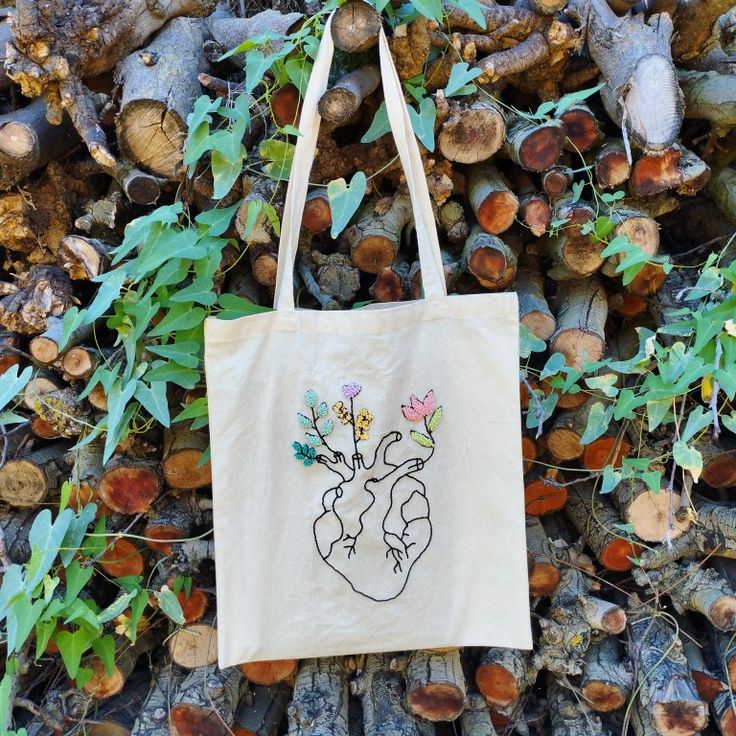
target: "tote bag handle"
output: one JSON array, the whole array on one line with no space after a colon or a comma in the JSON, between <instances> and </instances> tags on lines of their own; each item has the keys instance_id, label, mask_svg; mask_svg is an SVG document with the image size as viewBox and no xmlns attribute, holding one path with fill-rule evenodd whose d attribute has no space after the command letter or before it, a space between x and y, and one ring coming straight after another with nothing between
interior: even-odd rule
<instances>
[{"instance_id":1,"label":"tote bag handle","mask_svg":"<svg viewBox=\"0 0 736 736\"><path fill-rule=\"evenodd\" d=\"M407 111L402 89L390 52L385 33L381 28L379 39L380 66L387 114L408 187L413 211L425 298L434 299L447 296L444 271L435 222L425 175L418 147ZM277 310L294 310L293 272L301 223L321 119L317 107L319 100L326 90L334 48L331 33L332 14L327 22L303 101L299 127L301 135L297 139L284 208L278 258L274 305Z\"/></svg>"}]
</instances>

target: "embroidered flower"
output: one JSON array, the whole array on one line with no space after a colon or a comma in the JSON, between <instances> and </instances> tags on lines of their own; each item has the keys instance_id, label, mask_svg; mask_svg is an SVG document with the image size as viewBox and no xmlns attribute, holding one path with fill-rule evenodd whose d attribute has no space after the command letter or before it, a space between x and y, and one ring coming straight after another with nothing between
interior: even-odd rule
<instances>
[{"instance_id":1,"label":"embroidered flower","mask_svg":"<svg viewBox=\"0 0 736 736\"><path fill-rule=\"evenodd\" d=\"M419 400L413 393L410 397L409 405L402 405L402 412L405 418L411 422L418 422L430 415L434 412L436 405L434 391L430 390L426 395L423 400Z\"/></svg>"},{"instance_id":2,"label":"embroidered flower","mask_svg":"<svg viewBox=\"0 0 736 736\"><path fill-rule=\"evenodd\" d=\"M351 423L352 418L349 409L344 405L342 401L337 401L332 407L333 410L342 424L347 424Z\"/></svg>"},{"instance_id":3,"label":"embroidered flower","mask_svg":"<svg viewBox=\"0 0 736 736\"><path fill-rule=\"evenodd\" d=\"M355 398L361 392L362 388L360 384L352 382L342 386L342 392L345 397L349 399Z\"/></svg>"},{"instance_id":4,"label":"embroidered flower","mask_svg":"<svg viewBox=\"0 0 736 736\"><path fill-rule=\"evenodd\" d=\"M372 421L374 417L367 409L362 408L356 417L355 422L355 436L357 440L368 440L369 436L368 432Z\"/></svg>"}]
</instances>

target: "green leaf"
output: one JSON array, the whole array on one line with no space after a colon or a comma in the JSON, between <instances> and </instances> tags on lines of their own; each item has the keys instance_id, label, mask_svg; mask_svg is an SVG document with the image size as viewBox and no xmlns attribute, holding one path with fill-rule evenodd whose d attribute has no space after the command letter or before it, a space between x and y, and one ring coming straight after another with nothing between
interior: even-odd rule
<instances>
[{"instance_id":1,"label":"green leaf","mask_svg":"<svg viewBox=\"0 0 736 736\"><path fill-rule=\"evenodd\" d=\"M658 494L661 489L661 485L663 474L660 470L641 471L641 479L653 493Z\"/></svg>"},{"instance_id":2,"label":"green leaf","mask_svg":"<svg viewBox=\"0 0 736 736\"><path fill-rule=\"evenodd\" d=\"M586 99L602 89L606 85L602 83L592 88L576 91L565 95L559 100L556 106L556 115L560 115L576 103Z\"/></svg>"},{"instance_id":3,"label":"green leaf","mask_svg":"<svg viewBox=\"0 0 736 736\"><path fill-rule=\"evenodd\" d=\"M115 640L113 636L108 634L92 641L92 646L93 650L105 667L108 676L111 677L113 675L115 664L115 657L116 651Z\"/></svg>"},{"instance_id":4,"label":"green leaf","mask_svg":"<svg viewBox=\"0 0 736 736\"><path fill-rule=\"evenodd\" d=\"M159 603L159 607L166 616L179 625L183 625L185 621L182 609L179 601L176 595L166 585L159 591L155 591L154 594Z\"/></svg>"},{"instance_id":5,"label":"green leaf","mask_svg":"<svg viewBox=\"0 0 736 736\"><path fill-rule=\"evenodd\" d=\"M702 455L698 450L690 446L683 440L677 440L673 445L673 458L676 463L685 470L690 472L695 482L698 482L702 469Z\"/></svg>"},{"instance_id":6,"label":"green leaf","mask_svg":"<svg viewBox=\"0 0 736 736\"><path fill-rule=\"evenodd\" d=\"M601 487L599 491L601 494L605 494L609 493L620 483L623 478L623 474L619 471L615 471L611 465L606 465L603 470Z\"/></svg>"},{"instance_id":7,"label":"green leaf","mask_svg":"<svg viewBox=\"0 0 736 736\"><path fill-rule=\"evenodd\" d=\"M138 384L138 380L129 380L123 385L120 379L114 382L107 394L108 405L107 424L107 431L103 454L103 463L108 461L112 455L125 428L123 418L129 402L133 396Z\"/></svg>"},{"instance_id":8,"label":"green leaf","mask_svg":"<svg viewBox=\"0 0 736 736\"><path fill-rule=\"evenodd\" d=\"M477 0L454 0L450 4L459 8L468 14L472 19L476 23L483 29L487 28L483 9L489 7Z\"/></svg>"},{"instance_id":9,"label":"green leaf","mask_svg":"<svg viewBox=\"0 0 736 736\"><path fill-rule=\"evenodd\" d=\"M271 56L265 56L261 50L257 49L253 49L246 54L245 65L246 80L245 89L245 93L251 93L262 80L267 71L269 70L273 61Z\"/></svg>"},{"instance_id":10,"label":"green leaf","mask_svg":"<svg viewBox=\"0 0 736 736\"><path fill-rule=\"evenodd\" d=\"M30 599L26 594L18 598L8 612L7 619L7 653L11 654L21 649L38 621L45 607L45 601L39 598L32 603Z\"/></svg>"},{"instance_id":11,"label":"green leaf","mask_svg":"<svg viewBox=\"0 0 736 736\"><path fill-rule=\"evenodd\" d=\"M720 417L721 423L732 433L736 434L736 410L732 410L731 415L724 415Z\"/></svg>"},{"instance_id":12,"label":"green leaf","mask_svg":"<svg viewBox=\"0 0 736 736\"><path fill-rule=\"evenodd\" d=\"M138 401L149 414L165 427L170 427L170 416L167 397L167 384L163 381L151 381L150 386L140 381L134 393L134 398Z\"/></svg>"},{"instance_id":13,"label":"green leaf","mask_svg":"<svg viewBox=\"0 0 736 736\"><path fill-rule=\"evenodd\" d=\"M367 143L372 142L390 132L390 127L385 102L382 101L375 114L372 122L368 130L360 140L361 143Z\"/></svg>"},{"instance_id":14,"label":"green leaf","mask_svg":"<svg viewBox=\"0 0 736 736\"><path fill-rule=\"evenodd\" d=\"M17 364L12 366L0 375L0 410L5 408L25 387L30 380L33 374L33 366L27 366L19 375L19 367Z\"/></svg>"},{"instance_id":15,"label":"green leaf","mask_svg":"<svg viewBox=\"0 0 736 736\"><path fill-rule=\"evenodd\" d=\"M208 407L207 396L198 398L186 405L182 411L172 421L177 422L190 419L195 419L208 416Z\"/></svg>"},{"instance_id":16,"label":"green leaf","mask_svg":"<svg viewBox=\"0 0 736 736\"><path fill-rule=\"evenodd\" d=\"M304 96L310 76L311 76L313 65L304 59L293 59L287 59L284 65L286 73L289 79L299 91L300 96Z\"/></svg>"},{"instance_id":17,"label":"green leaf","mask_svg":"<svg viewBox=\"0 0 736 736\"><path fill-rule=\"evenodd\" d=\"M217 199L221 199L228 194L242 172L243 160L246 154L245 149L241 143L241 150L240 155L234 160L229 159L219 151L213 151L211 155L211 159L213 182L213 198Z\"/></svg>"},{"instance_id":18,"label":"green leaf","mask_svg":"<svg viewBox=\"0 0 736 736\"><path fill-rule=\"evenodd\" d=\"M597 439L605 433L611 421L613 413L613 405L606 407L600 402L596 402L591 407L588 416L587 424L584 432L580 440L581 445L587 445Z\"/></svg>"},{"instance_id":19,"label":"green leaf","mask_svg":"<svg viewBox=\"0 0 736 736\"><path fill-rule=\"evenodd\" d=\"M431 416L428 423L428 428L430 432L435 431L439 425L442 419L442 406L437 407Z\"/></svg>"},{"instance_id":20,"label":"green leaf","mask_svg":"<svg viewBox=\"0 0 736 736\"><path fill-rule=\"evenodd\" d=\"M188 369L175 363L163 361L155 361L152 368L146 373L146 379L152 382L171 382L185 389L193 389L200 383L201 375L199 371Z\"/></svg>"},{"instance_id":21,"label":"green leaf","mask_svg":"<svg viewBox=\"0 0 736 736\"><path fill-rule=\"evenodd\" d=\"M532 352L544 352L546 349L546 343L531 332L524 324L520 324L520 346L519 350L521 358L528 358Z\"/></svg>"},{"instance_id":22,"label":"green leaf","mask_svg":"<svg viewBox=\"0 0 736 736\"><path fill-rule=\"evenodd\" d=\"M37 661L44 655L47 645L56 629L57 623L57 619L54 617L50 619L38 621L35 626L35 648L36 652L35 661Z\"/></svg>"},{"instance_id":23,"label":"green leaf","mask_svg":"<svg viewBox=\"0 0 736 736\"><path fill-rule=\"evenodd\" d=\"M66 582L65 602L67 606L76 598L84 587L89 581L94 573L94 568L90 566L81 568L77 560L73 560L66 568L65 574Z\"/></svg>"},{"instance_id":24,"label":"green leaf","mask_svg":"<svg viewBox=\"0 0 736 736\"><path fill-rule=\"evenodd\" d=\"M155 328L148 333L150 337L159 337L180 330L185 330L190 329L202 323L207 315L207 313L202 307L192 307L192 305L176 303L171 306L167 314Z\"/></svg>"},{"instance_id":25,"label":"green leaf","mask_svg":"<svg viewBox=\"0 0 736 736\"><path fill-rule=\"evenodd\" d=\"M476 90L476 86L469 83L474 79L478 77L481 73L481 69L475 68L471 70L467 62L457 63L452 66L447 86L445 88L444 93L446 97L461 96L471 94Z\"/></svg>"},{"instance_id":26,"label":"green leaf","mask_svg":"<svg viewBox=\"0 0 736 736\"><path fill-rule=\"evenodd\" d=\"M257 305L252 303L247 300L232 294L225 293L220 296L218 303L224 310L218 313L218 318L223 319L234 319L250 315L273 311L273 308Z\"/></svg>"},{"instance_id":27,"label":"green leaf","mask_svg":"<svg viewBox=\"0 0 736 736\"><path fill-rule=\"evenodd\" d=\"M546 378L557 375L565 366L565 358L563 354L555 352L551 354L542 370L540 374L540 381Z\"/></svg>"},{"instance_id":28,"label":"green leaf","mask_svg":"<svg viewBox=\"0 0 736 736\"><path fill-rule=\"evenodd\" d=\"M411 430L410 435L412 440L421 446L427 448L431 448L435 446L433 440L428 436L415 430Z\"/></svg>"},{"instance_id":29,"label":"green leaf","mask_svg":"<svg viewBox=\"0 0 736 736\"><path fill-rule=\"evenodd\" d=\"M427 97L421 101L418 112L411 106L407 107L413 130L416 136L429 152L433 152L435 147L434 132L434 126L436 118L436 109L434 101L431 98Z\"/></svg>"},{"instance_id":30,"label":"green leaf","mask_svg":"<svg viewBox=\"0 0 736 736\"><path fill-rule=\"evenodd\" d=\"M367 180L365 175L362 171L358 171L352 177L349 186L343 177L329 182L327 186L327 193L332 217L331 230L331 237L335 239L346 226L360 205L366 192Z\"/></svg>"},{"instance_id":31,"label":"green leaf","mask_svg":"<svg viewBox=\"0 0 736 736\"><path fill-rule=\"evenodd\" d=\"M71 509L64 509L52 523L50 509L43 509L35 518L29 534L29 543L32 550L31 557L26 567L26 577L28 591L36 587L51 568L58 554L66 533L75 515Z\"/></svg>"},{"instance_id":32,"label":"green leaf","mask_svg":"<svg viewBox=\"0 0 736 736\"><path fill-rule=\"evenodd\" d=\"M412 3L417 11L418 12L425 17L442 24L443 13L441 1L439 0L412 0Z\"/></svg>"},{"instance_id":33,"label":"green leaf","mask_svg":"<svg viewBox=\"0 0 736 736\"><path fill-rule=\"evenodd\" d=\"M685 427L681 434L681 440L685 442L689 441L693 436L701 431L712 423L713 419L713 415L710 410L706 410L701 406L697 406L694 410L689 413Z\"/></svg>"},{"instance_id":34,"label":"green leaf","mask_svg":"<svg viewBox=\"0 0 736 736\"><path fill-rule=\"evenodd\" d=\"M134 590L120 594L112 603L100 612L97 617L99 623L102 624L110 622L124 612L130 605L131 601L135 598L139 591L134 589Z\"/></svg>"},{"instance_id":35,"label":"green leaf","mask_svg":"<svg viewBox=\"0 0 736 736\"><path fill-rule=\"evenodd\" d=\"M646 409L648 424L648 431L651 433L660 425L671 406L671 401L668 397L664 399L646 401Z\"/></svg>"},{"instance_id":36,"label":"green leaf","mask_svg":"<svg viewBox=\"0 0 736 736\"><path fill-rule=\"evenodd\" d=\"M602 258L607 258L620 253L630 252L635 249L640 250L637 246L630 241L625 235L619 235L609 242L600 254Z\"/></svg>"},{"instance_id":37,"label":"green leaf","mask_svg":"<svg viewBox=\"0 0 736 736\"><path fill-rule=\"evenodd\" d=\"M242 204L242 200L240 200L233 205L225 208L217 208L202 212L196 216L195 221L201 225L206 226L207 232L210 236L217 237L225 233L229 227L233 217Z\"/></svg>"},{"instance_id":38,"label":"green leaf","mask_svg":"<svg viewBox=\"0 0 736 736\"><path fill-rule=\"evenodd\" d=\"M200 360L199 354L202 348L201 344L192 340L184 340L165 345L148 345L146 348L147 351L160 356L166 358L187 368L195 368L199 366Z\"/></svg>"},{"instance_id":39,"label":"green leaf","mask_svg":"<svg viewBox=\"0 0 736 736\"><path fill-rule=\"evenodd\" d=\"M585 383L588 388L601 391L606 397L613 398L618 394L618 390L615 385L618 379L617 375L613 373L607 373L585 379Z\"/></svg>"},{"instance_id":40,"label":"green leaf","mask_svg":"<svg viewBox=\"0 0 736 736\"><path fill-rule=\"evenodd\" d=\"M67 672L70 677L75 678L77 675L82 656L89 649L92 644L93 636L84 629L80 628L73 632L65 631L57 632L54 636L54 640L58 648Z\"/></svg>"}]
</instances>

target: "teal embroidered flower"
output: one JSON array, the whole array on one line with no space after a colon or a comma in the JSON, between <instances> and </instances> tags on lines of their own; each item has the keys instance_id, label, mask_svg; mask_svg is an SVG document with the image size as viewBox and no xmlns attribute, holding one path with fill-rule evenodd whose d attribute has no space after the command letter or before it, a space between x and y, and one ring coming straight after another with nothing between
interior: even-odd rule
<instances>
[{"instance_id":1,"label":"teal embroidered flower","mask_svg":"<svg viewBox=\"0 0 736 736\"><path fill-rule=\"evenodd\" d=\"M294 456L297 460L301 461L305 467L312 465L316 460L316 449L306 444L302 444L298 441L294 441L291 446L295 451Z\"/></svg>"}]
</instances>

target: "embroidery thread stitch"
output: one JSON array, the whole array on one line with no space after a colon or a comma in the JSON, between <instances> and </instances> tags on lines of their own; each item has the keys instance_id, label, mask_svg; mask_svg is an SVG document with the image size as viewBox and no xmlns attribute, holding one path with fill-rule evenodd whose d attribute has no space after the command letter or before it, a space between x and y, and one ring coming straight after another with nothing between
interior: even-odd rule
<instances>
[{"instance_id":1,"label":"embroidery thread stitch","mask_svg":"<svg viewBox=\"0 0 736 736\"><path fill-rule=\"evenodd\" d=\"M401 442L403 435L397 430L388 432L381 437L372 453L361 451L370 437L370 427L375 418L368 408L362 407L356 412L355 401L364 387L352 381L341 386L342 399L332 404L332 411L341 425L350 426L352 447L349 455L338 450L333 432L339 425L326 416L328 404L320 399L315 389L309 389L303 398L307 411L296 413L307 442L293 441L294 456L306 468L318 463L338 477L339 481L322 494L320 513L312 524L315 544L322 559L348 582L355 592L377 602L393 600L404 591L413 567L429 546L432 536L429 501L424 484L416 477L435 454L434 434L442 419L442 406L436 406L434 391L430 390L422 400L412 394L407 405L401 405L402 416L413 424L421 424L424 431L410 429L409 436L417 446L406 460L408 446Z\"/></svg>"}]
</instances>

